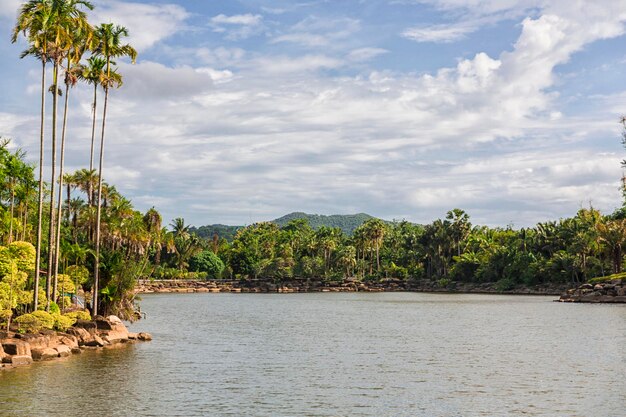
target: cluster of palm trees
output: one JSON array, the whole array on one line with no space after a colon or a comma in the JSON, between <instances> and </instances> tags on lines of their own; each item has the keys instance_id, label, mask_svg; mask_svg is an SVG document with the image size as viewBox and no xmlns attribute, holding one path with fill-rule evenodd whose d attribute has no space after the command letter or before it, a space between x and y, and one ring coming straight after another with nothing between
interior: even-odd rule
<instances>
[{"instance_id":1,"label":"cluster of palm trees","mask_svg":"<svg viewBox=\"0 0 626 417\"><path fill-rule=\"evenodd\" d=\"M122 40L129 34L126 28L110 23L101 24L95 27L88 22L87 11L92 10L94 5L85 0L30 0L22 5L12 35L12 41L16 42L21 34L29 45L21 57L32 56L41 63L41 89L39 174L36 253L35 289L33 299L33 309L38 305L38 288L42 259L42 248L44 197L44 153L46 134L46 96L49 91L52 95L51 158L51 169L49 211L46 288L47 309L57 293L61 222L62 218L62 190L64 178L64 164L70 90L79 81L84 81L94 86L93 112L90 163L89 171L93 173L94 145L96 136L97 98L100 89L105 93L101 119L99 162L95 184L97 191L93 200L93 190L89 189L90 201L96 208L95 234L94 238L95 250L93 305L93 313L98 314L98 288L101 235L102 182L103 174L105 134L109 90L122 85L122 79L116 68L114 59L121 57L130 57L134 63L136 51ZM64 95L64 104L59 161L57 174L58 99ZM50 87L46 81L48 64L52 66L52 79ZM91 55L86 64L82 63L83 57L88 51ZM58 85L62 76L65 86L64 90ZM58 194L55 186L58 182L59 188ZM55 210L55 197L57 201Z\"/></svg>"}]
</instances>

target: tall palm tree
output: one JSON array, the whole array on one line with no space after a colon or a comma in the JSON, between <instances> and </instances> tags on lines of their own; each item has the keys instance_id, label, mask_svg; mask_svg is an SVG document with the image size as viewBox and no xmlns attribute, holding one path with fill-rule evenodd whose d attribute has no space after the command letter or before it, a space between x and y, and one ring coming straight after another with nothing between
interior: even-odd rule
<instances>
[{"instance_id":1,"label":"tall palm tree","mask_svg":"<svg viewBox=\"0 0 626 417\"><path fill-rule=\"evenodd\" d=\"M51 43L51 54L54 65L52 91L53 96L52 115L52 151L49 218L48 263L46 285L47 304L45 309L49 310L51 295L56 302L56 291L51 293L51 279L53 274L54 252L58 235L56 237L54 208L56 175L57 113L58 96L62 94L58 87L60 67L62 61L75 44L76 32L83 32L88 26L86 13L79 8L84 6L93 10L92 4L85 0L52 0L52 16L53 22L51 30L53 37Z\"/></svg>"},{"instance_id":2,"label":"tall palm tree","mask_svg":"<svg viewBox=\"0 0 626 417\"><path fill-rule=\"evenodd\" d=\"M53 294L57 295L59 254L61 237L62 207L62 195L64 172L65 141L67 128L68 106L69 102L70 90L78 81L78 74L82 69L79 65L80 60L84 52L89 45L92 35L93 28L85 22L77 22L75 31L73 33L73 38L65 57L66 61L65 82L65 97L61 139L60 161L59 174L59 189L57 205L56 234L56 242L54 254L53 277L54 282L53 289ZM68 7L77 2L77 0L71 0L66 3ZM88 8L94 8L90 4L86 3Z\"/></svg>"},{"instance_id":3,"label":"tall palm tree","mask_svg":"<svg viewBox=\"0 0 626 417\"><path fill-rule=\"evenodd\" d=\"M128 44L122 44L122 38L128 37L128 30L122 26L115 26L111 23L108 24L102 24L96 28L95 35L97 41L97 45L94 52L106 59L106 75L103 81L103 85L105 94L103 110L99 162L99 170L96 223L96 250L94 272L93 307L93 311L94 317L98 312L98 295L99 273L100 239L100 229L102 186L104 151L106 119L109 91L110 87L119 87L120 83L110 76L116 72L111 68L112 58L129 56L134 64L137 54L136 50ZM119 75L117 75L117 80L120 80Z\"/></svg>"},{"instance_id":4,"label":"tall palm tree","mask_svg":"<svg viewBox=\"0 0 626 417\"><path fill-rule=\"evenodd\" d=\"M45 96L46 92L46 64L49 60L48 49L51 34L52 12L52 0L30 0L23 5L18 16L16 24L13 30L11 41L15 43L20 33L24 35L31 46L21 54L22 58L26 56L34 56L42 62L41 81L40 137L38 203L37 237L36 246L36 259L33 298L33 310L37 309L38 303L39 283L41 258L43 204L44 184L43 177L44 155Z\"/></svg>"}]
</instances>

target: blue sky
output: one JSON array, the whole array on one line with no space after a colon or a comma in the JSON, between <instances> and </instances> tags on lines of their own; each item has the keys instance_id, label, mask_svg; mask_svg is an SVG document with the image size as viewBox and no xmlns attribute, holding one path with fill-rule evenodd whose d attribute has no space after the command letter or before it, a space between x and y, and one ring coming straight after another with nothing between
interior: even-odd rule
<instances>
[{"instance_id":1,"label":"blue sky","mask_svg":"<svg viewBox=\"0 0 626 417\"><path fill-rule=\"evenodd\" d=\"M551 0L388 0L302 1L251 0L245 1L97 1L91 22L117 22L129 28L133 45L140 51L136 66L120 61L125 87L112 93L104 177L143 210L155 205L166 221L179 216L196 225L215 223L244 224L271 219L292 211L326 214L366 212L382 218L429 222L457 206L466 210L477 224L525 226L570 215L590 204L608 213L620 205L621 149L619 118L626 110L626 93L623 82L626 65L626 0L583 2ZM8 42L19 0L0 0L0 75L0 135L10 137L35 161L38 151L38 63L17 58L24 45ZM68 138L68 163L71 170L88 165L91 89L81 85L73 90Z\"/></svg>"}]
</instances>

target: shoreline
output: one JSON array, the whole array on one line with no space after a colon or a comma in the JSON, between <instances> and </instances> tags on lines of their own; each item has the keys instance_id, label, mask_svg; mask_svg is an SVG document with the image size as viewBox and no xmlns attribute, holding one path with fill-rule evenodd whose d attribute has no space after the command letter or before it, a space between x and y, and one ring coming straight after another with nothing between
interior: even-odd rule
<instances>
[{"instance_id":1,"label":"shoreline","mask_svg":"<svg viewBox=\"0 0 626 417\"><path fill-rule=\"evenodd\" d=\"M43 330L37 333L0 332L0 370L30 365L34 362L60 359L79 354L84 350L93 350L116 347L141 341L150 341L153 337L148 333L143 332L137 333L129 332L127 328L117 316L102 317L98 316L93 321L79 320L64 332L51 330Z\"/></svg>"},{"instance_id":2,"label":"shoreline","mask_svg":"<svg viewBox=\"0 0 626 417\"><path fill-rule=\"evenodd\" d=\"M276 283L259 280L208 280L204 281L192 280L140 280L134 291L138 294L163 293L303 293L326 292L409 292L432 293L512 295L529 296L549 296L558 297L555 302L580 303L608 303L619 304L626 303L626 279L615 280L604 283L592 284L586 283L574 288L570 284L558 285L553 284L532 286L521 286L506 290L500 290L496 288L496 283L450 283L443 288L437 281L425 280L411 282L391 279L378 283L366 283L357 281L345 280L339 283L330 283L317 280L300 280L295 279Z\"/></svg>"},{"instance_id":3,"label":"shoreline","mask_svg":"<svg viewBox=\"0 0 626 417\"><path fill-rule=\"evenodd\" d=\"M303 293L326 292L412 292L435 293L456 293L518 295L534 295L559 296L565 293L570 287L566 285L561 286L547 285L528 287L519 287L508 290L499 290L491 283L476 284L464 283L454 283L444 287L439 286L436 281L425 280L414 282L410 282L399 280L389 280L379 283L369 283L347 280L337 283L332 283L309 280L285 280L279 283L255 280L209 280L205 281L193 280L140 280L134 291L138 294L163 293Z\"/></svg>"}]
</instances>

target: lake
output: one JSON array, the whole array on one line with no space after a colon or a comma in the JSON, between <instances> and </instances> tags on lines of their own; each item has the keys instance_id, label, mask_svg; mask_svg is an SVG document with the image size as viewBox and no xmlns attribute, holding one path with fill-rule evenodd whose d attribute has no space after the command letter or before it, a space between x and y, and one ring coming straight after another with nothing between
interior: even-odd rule
<instances>
[{"instance_id":1,"label":"lake","mask_svg":"<svg viewBox=\"0 0 626 417\"><path fill-rule=\"evenodd\" d=\"M429 416L581 416L624 417L626 408L626 305L592 305L553 303L555 297L404 293L311 293L307 294L152 294L142 296L141 306L148 318L132 325L130 330L152 332L154 341L98 351L87 351L69 358L0 372L0 416Z\"/></svg>"}]
</instances>

